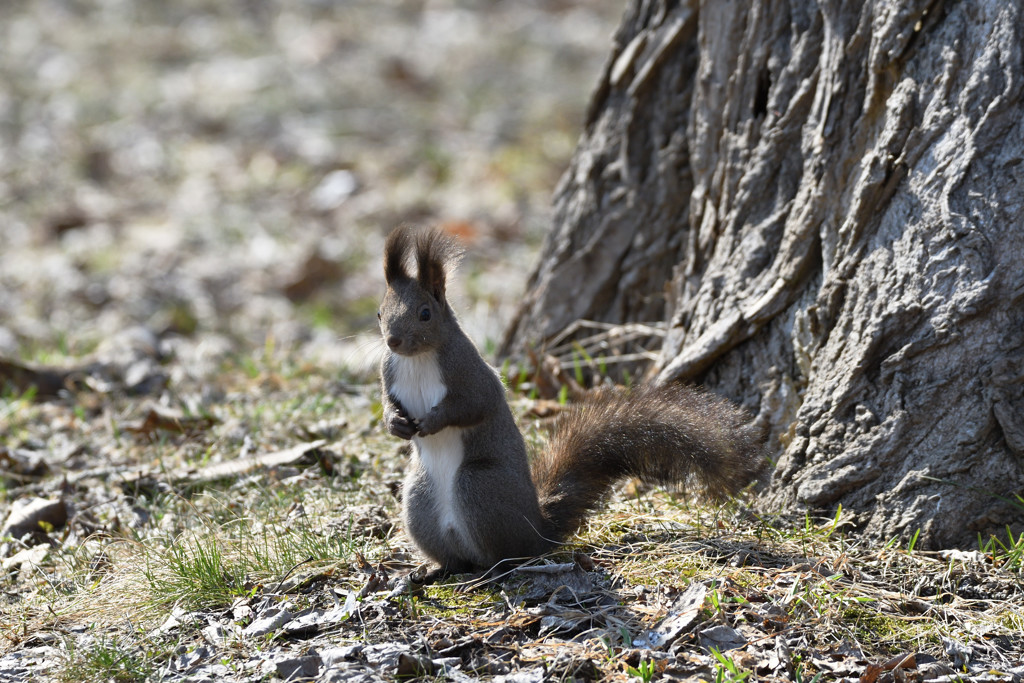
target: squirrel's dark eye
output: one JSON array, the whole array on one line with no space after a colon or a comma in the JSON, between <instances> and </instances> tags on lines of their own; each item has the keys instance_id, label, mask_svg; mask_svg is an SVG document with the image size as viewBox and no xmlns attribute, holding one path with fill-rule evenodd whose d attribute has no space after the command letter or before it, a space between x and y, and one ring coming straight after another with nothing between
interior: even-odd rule
<instances>
[{"instance_id":1,"label":"squirrel's dark eye","mask_svg":"<svg viewBox=\"0 0 1024 683\"><path fill-rule=\"evenodd\" d=\"M377 313L377 317L379 321L380 321L382 317L381 314L380 310L378 310Z\"/></svg>"},{"instance_id":2,"label":"squirrel's dark eye","mask_svg":"<svg viewBox=\"0 0 1024 683\"><path fill-rule=\"evenodd\" d=\"M420 310L419 317L420 321L425 321L423 322L429 321L431 317L431 313L429 307L425 306Z\"/></svg>"}]
</instances>

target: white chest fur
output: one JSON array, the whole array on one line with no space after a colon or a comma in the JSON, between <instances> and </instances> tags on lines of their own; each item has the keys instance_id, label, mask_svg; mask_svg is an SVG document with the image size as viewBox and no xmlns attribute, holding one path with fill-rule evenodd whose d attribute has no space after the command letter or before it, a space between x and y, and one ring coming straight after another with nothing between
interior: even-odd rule
<instances>
[{"instance_id":1,"label":"white chest fur","mask_svg":"<svg viewBox=\"0 0 1024 683\"><path fill-rule=\"evenodd\" d=\"M440 526L465 536L459 517L456 512L455 487L458 470L464 458L462 437L458 428L448 427L435 434L425 437L415 436L413 440L421 465L430 478L436 493L437 514ZM420 419L445 397L447 389L442 380L436 354L429 353L411 357L393 355L390 359L392 374L389 390L413 418Z\"/></svg>"},{"instance_id":2,"label":"white chest fur","mask_svg":"<svg viewBox=\"0 0 1024 683\"><path fill-rule=\"evenodd\" d=\"M411 357L406 357L395 354L390 357L390 365L393 375L389 389L413 418L420 419L444 398L448 389L443 383L436 353L426 353Z\"/></svg>"}]
</instances>

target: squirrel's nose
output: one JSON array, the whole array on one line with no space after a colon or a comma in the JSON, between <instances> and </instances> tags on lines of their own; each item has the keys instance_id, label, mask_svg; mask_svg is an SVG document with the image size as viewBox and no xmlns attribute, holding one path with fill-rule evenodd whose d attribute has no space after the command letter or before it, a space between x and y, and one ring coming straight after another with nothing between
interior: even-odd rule
<instances>
[{"instance_id":1,"label":"squirrel's nose","mask_svg":"<svg viewBox=\"0 0 1024 683\"><path fill-rule=\"evenodd\" d=\"M400 337L395 336L389 336L387 339L387 344L390 349L394 350L400 347L402 342Z\"/></svg>"}]
</instances>

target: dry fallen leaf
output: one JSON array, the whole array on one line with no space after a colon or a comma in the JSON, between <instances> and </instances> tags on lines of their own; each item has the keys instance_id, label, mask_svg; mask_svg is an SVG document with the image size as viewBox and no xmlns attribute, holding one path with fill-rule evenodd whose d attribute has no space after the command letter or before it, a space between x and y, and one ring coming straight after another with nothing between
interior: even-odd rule
<instances>
[{"instance_id":1,"label":"dry fallen leaf","mask_svg":"<svg viewBox=\"0 0 1024 683\"><path fill-rule=\"evenodd\" d=\"M189 435L204 431L216 424L217 420L211 416L188 416L180 411L152 404L143 419L136 423L125 425L123 431L145 436L151 438L159 431L166 431Z\"/></svg>"},{"instance_id":2,"label":"dry fallen leaf","mask_svg":"<svg viewBox=\"0 0 1024 683\"><path fill-rule=\"evenodd\" d=\"M693 582L671 607L666 616L655 628L651 629L634 641L635 646L652 649L664 649L673 642L694 623L705 600L707 589L703 583Z\"/></svg>"},{"instance_id":3,"label":"dry fallen leaf","mask_svg":"<svg viewBox=\"0 0 1024 683\"><path fill-rule=\"evenodd\" d=\"M326 440L318 440L312 442L304 443L288 449L252 456L242 457L208 466L198 470L189 468L179 471L172 477L177 484L185 482L195 484L205 483L235 476L239 476L257 468L271 468L300 463L312 453L326 444Z\"/></svg>"},{"instance_id":4,"label":"dry fallen leaf","mask_svg":"<svg viewBox=\"0 0 1024 683\"><path fill-rule=\"evenodd\" d=\"M10 385L21 394L35 389L34 398L38 400L57 398L60 392L69 388L68 384L73 375L81 370L62 370L55 368L48 368L36 367L8 360L0 359L0 389L5 385Z\"/></svg>"},{"instance_id":5,"label":"dry fallen leaf","mask_svg":"<svg viewBox=\"0 0 1024 683\"><path fill-rule=\"evenodd\" d=\"M54 500L48 499L36 498L29 500L18 500L12 506L10 512L0 532L0 537L10 536L14 538L20 538L32 532L47 532L64 527L67 521L67 509L62 498Z\"/></svg>"}]
</instances>

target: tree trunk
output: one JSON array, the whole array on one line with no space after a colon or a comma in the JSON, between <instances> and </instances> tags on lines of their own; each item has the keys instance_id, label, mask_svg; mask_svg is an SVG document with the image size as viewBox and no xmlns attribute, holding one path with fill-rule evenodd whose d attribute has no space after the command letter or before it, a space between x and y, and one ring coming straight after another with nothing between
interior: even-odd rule
<instances>
[{"instance_id":1,"label":"tree trunk","mask_svg":"<svg viewBox=\"0 0 1024 683\"><path fill-rule=\"evenodd\" d=\"M1019 0L844 2L833 0L666 2L632 0L591 106L578 150L555 195L555 224L503 349L507 355L547 341L576 320L667 322L652 374L659 381L700 382L749 406L771 425L778 463L762 502L766 508L833 511L840 503L873 538L910 537L920 529L919 546L974 545L979 534L1024 530L1024 12Z\"/></svg>"}]
</instances>

